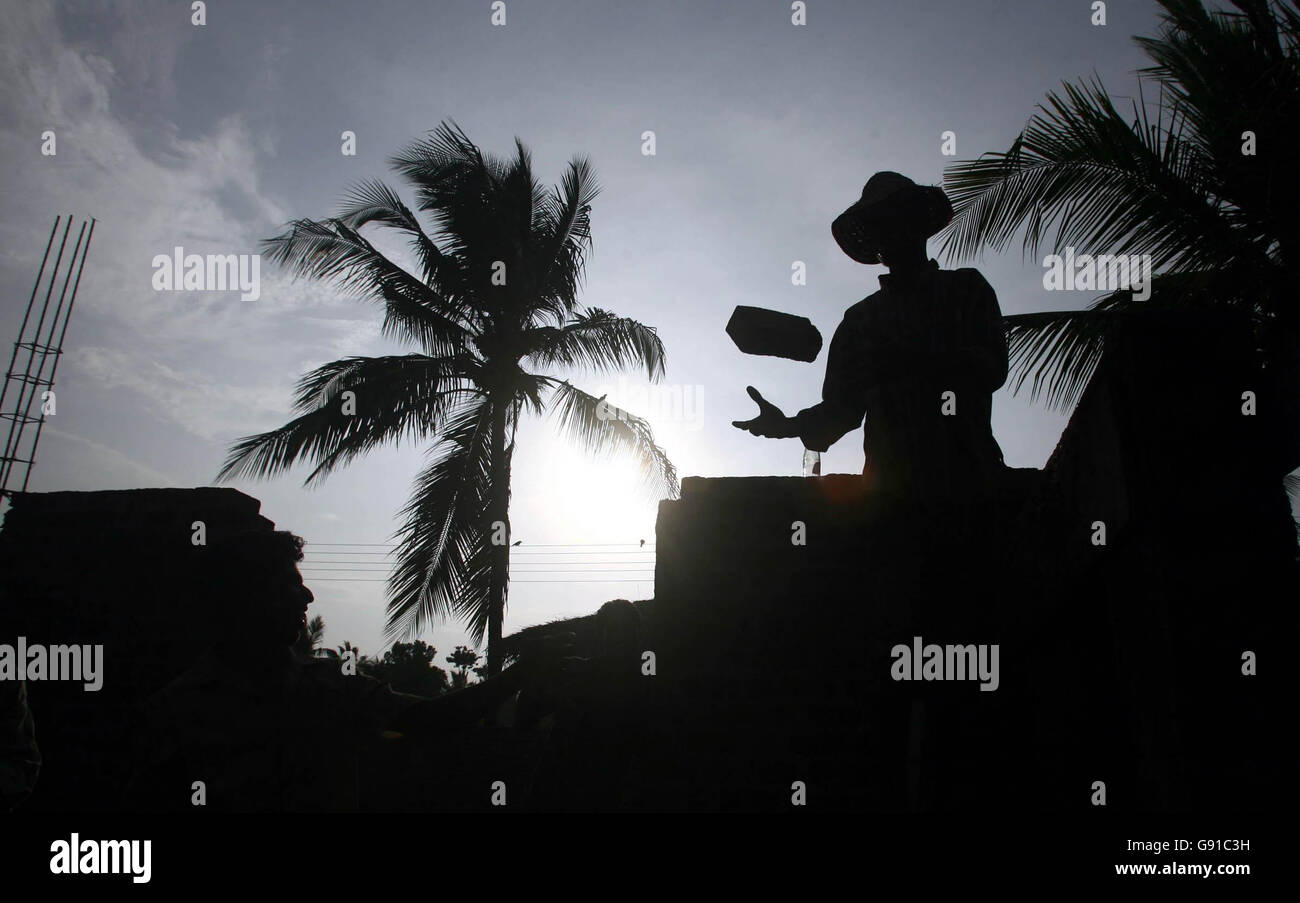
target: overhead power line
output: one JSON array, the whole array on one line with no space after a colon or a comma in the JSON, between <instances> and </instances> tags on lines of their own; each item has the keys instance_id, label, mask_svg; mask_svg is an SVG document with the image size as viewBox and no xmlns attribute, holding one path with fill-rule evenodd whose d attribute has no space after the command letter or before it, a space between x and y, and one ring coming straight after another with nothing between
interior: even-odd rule
<instances>
[{"instance_id":1,"label":"overhead power line","mask_svg":"<svg viewBox=\"0 0 1300 903\"><path fill-rule=\"evenodd\" d=\"M511 557L524 555L529 556L555 556L592 555L621 556L643 554L654 554L638 548L626 551L565 551L561 552L551 551L542 552L518 551L511 551ZM308 557L316 555L336 556L340 555L357 556L385 556L393 554L389 552L332 551L331 551L307 552Z\"/></svg>"},{"instance_id":2,"label":"overhead power line","mask_svg":"<svg viewBox=\"0 0 1300 903\"><path fill-rule=\"evenodd\" d=\"M522 545L535 548L555 548L600 547L652 547L656 544L652 542L642 543L572 543L560 544L526 543ZM321 546L340 547L371 547L396 548L398 543L325 543L308 541L307 547Z\"/></svg>"},{"instance_id":3,"label":"overhead power line","mask_svg":"<svg viewBox=\"0 0 1300 903\"><path fill-rule=\"evenodd\" d=\"M644 579L593 579L559 580L526 579L512 580L511 583L564 583L568 584L589 583L654 583L653 577ZM335 578L313 577L313 582L388 582L385 580L374 578Z\"/></svg>"}]
</instances>

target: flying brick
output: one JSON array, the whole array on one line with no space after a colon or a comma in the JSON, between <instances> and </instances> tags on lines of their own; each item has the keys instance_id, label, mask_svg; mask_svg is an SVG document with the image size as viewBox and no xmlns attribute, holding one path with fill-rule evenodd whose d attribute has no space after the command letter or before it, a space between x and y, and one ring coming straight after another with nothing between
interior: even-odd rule
<instances>
[{"instance_id":1,"label":"flying brick","mask_svg":"<svg viewBox=\"0 0 1300 903\"><path fill-rule=\"evenodd\" d=\"M748 354L770 356L808 362L815 360L822 346L822 336L808 318L750 306L736 306L725 330L741 351Z\"/></svg>"}]
</instances>

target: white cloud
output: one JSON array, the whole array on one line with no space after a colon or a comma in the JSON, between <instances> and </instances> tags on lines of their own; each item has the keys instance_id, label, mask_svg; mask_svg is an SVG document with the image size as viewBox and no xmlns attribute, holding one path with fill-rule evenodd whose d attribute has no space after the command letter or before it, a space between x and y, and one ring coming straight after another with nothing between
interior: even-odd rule
<instances>
[{"instance_id":1,"label":"white cloud","mask_svg":"<svg viewBox=\"0 0 1300 903\"><path fill-rule=\"evenodd\" d=\"M71 475L60 479L58 485L48 488L60 490L85 490L122 489L144 487L168 487L180 485L171 475L135 461L115 448L47 426L43 430L37 456L40 467L34 468L31 489L36 490L46 488L40 474L47 472Z\"/></svg>"},{"instance_id":2,"label":"white cloud","mask_svg":"<svg viewBox=\"0 0 1300 903\"><path fill-rule=\"evenodd\" d=\"M156 57L149 66L120 72L107 58L63 42L49 4L26 4L14 11L0 45L0 77L8 84L0 142L6 160L4 244L18 250L6 264L18 271L12 281L22 284L37 270L44 231L55 211L99 217L69 337L68 376L135 390L150 401L153 412L201 438L225 440L283 421L298 363L360 352L378 338L378 309L263 266L261 300L241 303L237 293L161 293L151 290L152 258L181 245L187 253L256 253L258 240L278 230L287 218L258 182L258 144L239 115L220 119L204 140L181 140L162 124L163 134L143 136L167 149L163 155L142 151L140 134L114 112L110 100L115 85L126 77L146 97L171 97L170 69L180 37L175 29L123 29L122 41L139 43L146 36ZM58 155L41 156L39 134L46 127L58 133ZM114 57L130 55L115 45Z\"/></svg>"},{"instance_id":3,"label":"white cloud","mask_svg":"<svg viewBox=\"0 0 1300 903\"><path fill-rule=\"evenodd\" d=\"M164 420L169 420L201 438L226 441L234 435L250 432L256 423L284 417L284 387L242 387L211 379L204 379L155 361L143 361L126 350L92 346L73 349L69 352L70 361L80 372L103 389L125 389L138 393L150 402L149 409Z\"/></svg>"}]
</instances>

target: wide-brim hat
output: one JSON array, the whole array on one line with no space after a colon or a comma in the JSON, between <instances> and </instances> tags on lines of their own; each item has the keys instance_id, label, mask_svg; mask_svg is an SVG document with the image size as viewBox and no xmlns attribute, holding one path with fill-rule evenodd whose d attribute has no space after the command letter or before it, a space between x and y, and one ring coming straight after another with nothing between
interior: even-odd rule
<instances>
[{"instance_id":1,"label":"wide-brim hat","mask_svg":"<svg viewBox=\"0 0 1300 903\"><path fill-rule=\"evenodd\" d=\"M902 235L919 238L929 238L951 222L953 215L951 202L941 188L919 185L899 173L883 171L872 176L864 186L860 199L835 219L832 225L833 236L843 251L855 261L865 264L880 264L878 253L881 240Z\"/></svg>"}]
</instances>

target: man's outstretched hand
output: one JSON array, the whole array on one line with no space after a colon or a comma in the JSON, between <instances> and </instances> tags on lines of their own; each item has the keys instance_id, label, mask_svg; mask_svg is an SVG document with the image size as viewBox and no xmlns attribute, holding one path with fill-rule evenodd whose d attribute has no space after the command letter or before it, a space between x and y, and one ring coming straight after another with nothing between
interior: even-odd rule
<instances>
[{"instance_id":1,"label":"man's outstretched hand","mask_svg":"<svg viewBox=\"0 0 1300 903\"><path fill-rule=\"evenodd\" d=\"M759 405L759 416L747 421L733 421L733 426L747 431L756 436L775 438L791 438L798 435L794 418L786 417L779 408L764 399L754 387L747 386L748 395Z\"/></svg>"}]
</instances>

